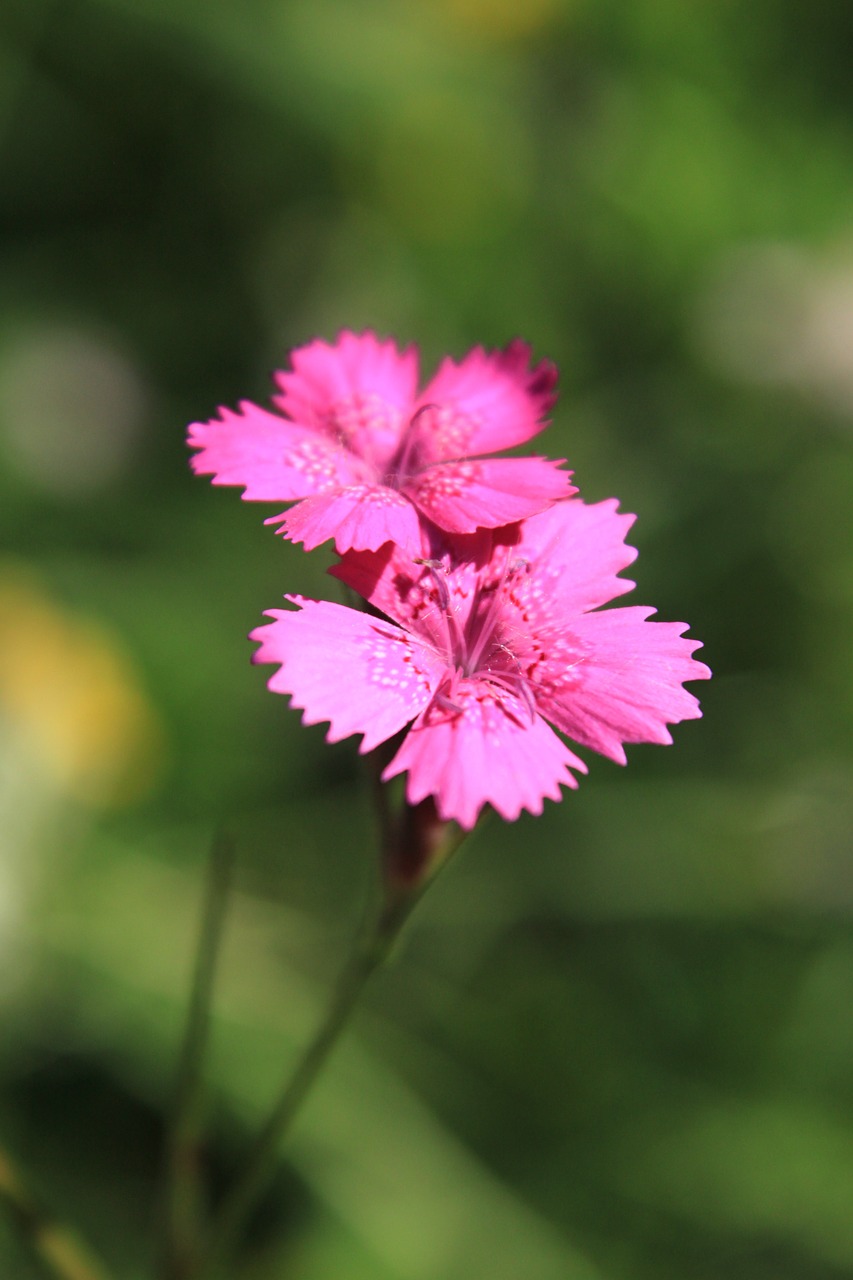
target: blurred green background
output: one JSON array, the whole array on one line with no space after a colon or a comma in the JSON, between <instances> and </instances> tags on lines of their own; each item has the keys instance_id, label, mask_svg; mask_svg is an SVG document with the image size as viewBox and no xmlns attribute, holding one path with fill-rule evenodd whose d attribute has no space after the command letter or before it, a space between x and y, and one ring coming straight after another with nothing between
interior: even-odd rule
<instances>
[{"instance_id":1,"label":"blurred green background","mask_svg":"<svg viewBox=\"0 0 853 1280\"><path fill-rule=\"evenodd\" d=\"M585 498L617 497L638 516L637 600L690 623L716 679L699 687L706 718L676 729L674 748L634 747L627 770L590 756L590 778L542 817L479 831L421 905L395 966L381 975L305 1114L251 1233L245 1275L296 1280L836 1280L853 1276L853 675L853 76L853 9L843 0L786 5L760 0L93 0L3 0L0 32L0 1137L48 1200L78 1222L120 1278L143 1278L151 1255L163 1118L169 1103L210 834L224 820L239 838L239 868L217 996L211 1079L209 1177L219 1187L313 1022L354 929L374 858L354 743L330 747L266 688L245 635L286 591L333 595L323 551L307 557L262 527L268 508L189 476L184 426L246 396L263 402L290 346L362 326L420 344L425 363L521 335L561 367L561 395L544 448L569 460ZM31 1280L43 1275L0 1218L0 1275Z\"/></svg>"}]
</instances>

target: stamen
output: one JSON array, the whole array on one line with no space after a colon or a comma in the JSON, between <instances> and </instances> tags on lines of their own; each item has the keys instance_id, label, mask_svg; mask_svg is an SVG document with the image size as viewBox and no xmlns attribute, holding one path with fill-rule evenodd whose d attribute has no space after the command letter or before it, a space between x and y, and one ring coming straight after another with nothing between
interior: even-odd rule
<instances>
[{"instance_id":1,"label":"stamen","mask_svg":"<svg viewBox=\"0 0 853 1280\"><path fill-rule=\"evenodd\" d=\"M527 681L523 675L514 673L499 674L489 671L482 673L481 678L501 689L523 702L529 717L530 725L534 722L538 714L534 700ZM510 714L507 708L503 708Z\"/></svg>"},{"instance_id":2,"label":"stamen","mask_svg":"<svg viewBox=\"0 0 853 1280\"><path fill-rule=\"evenodd\" d=\"M464 709L439 692L433 696L433 703L442 709L453 713L460 716L464 713Z\"/></svg>"},{"instance_id":3,"label":"stamen","mask_svg":"<svg viewBox=\"0 0 853 1280\"><path fill-rule=\"evenodd\" d=\"M459 676L458 669L453 669L447 676L433 696L431 704L456 716L464 715L464 708L452 699L457 688Z\"/></svg>"},{"instance_id":4,"label":"stamen","mask_svg":"<svg viewBox=\"0 0 853 1280\"><path fill-rule=\"evenodd\" d=\"M443 567L439 560L416 557L413 562L428 569L439 596L439 602L442 609L449 612L450 608L450 599Z\"/></svg>"},{"instance_id":5,"label":"stamen","mask_svg":"<svg viewBox=\"0 0 853 1280\"><path fill-rule=\"evenodd\" d=\"M441 562L433 559L416 558L414 562L424 567L428 572L435 586L438 597L439 610L443 619L447 657L454 664L461 659L465 652L465 639L452 605L448 587L446 571Z\"/></svg>"}]
</instances>

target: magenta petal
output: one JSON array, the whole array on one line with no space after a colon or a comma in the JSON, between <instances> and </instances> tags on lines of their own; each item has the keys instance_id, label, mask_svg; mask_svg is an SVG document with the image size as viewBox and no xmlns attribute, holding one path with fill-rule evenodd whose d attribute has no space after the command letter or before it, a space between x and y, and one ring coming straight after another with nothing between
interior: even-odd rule
<instances>
[{"instance_id":1,"label":"magenta petal","mask_svg":"<svg viewBox=\"0 0 853 1280\"><path fill-rule=\"evenodd\" d=\"M431 466L407 483L404 490L426 517L448 532L469 533L479 528L495 528L522 520L539 512L555 501L567 497L575 491L570 482L570 473L559 469L561 463L538 457L464 461Z\"/></svg>"},{"instance_id":2,"label":"magenta petal","mask_svg":"<svg viewBox=\"0 0 853 1280\"><path fill-rule=\"evenodd\" d=\"M337 741L358 732L364 735L360 752L369 751L399 731L427 705L446 668L410 635L391 624L338 604L288 597L300 609L268 611L274 621L254 629L250 637L262 645L254 656L255 663L280 663L280 669L267 681L271 691L291 695L293 706L302 709L305 725L329 721L328 741Z\"/></svg>"},{"instance_id":3,"label":"magenta petal","mask_svg":"<svg viewBox=\"0 0 853 1280\"><path fill-rule=\"evenodd\" d=\"M530 564L531 573L514 586L513 595L531 621L541 617L550 621L555 615L566 621L575 613L595 608L633 589L634 582L616 576L636 559L636 550L623 541L636 517L619 513L617 500L610 499L594 504L574 499L556 505L525 522L514 553L518 560Z\"/></svg>"},{"instance_id":4,"label":"magenta petal","mask_svg":"<svg viewBox=\"0 0 853 1280\"><path fill-rule=\"evenodd\" d=\"M483 806L489 802L505 820L515 820L523 809L535 814L541 813L544 799L560 800L560 785L576 788L577 783L569 769L587 772L585 764L574 755L540 717L533 715L519 700L506 696L498 697L483 681L463 682L452 695L456 710L432 703L411 728L396 755L383 774L385 780L408 771L407 798L413 804L433 795L441 819L454 820L467 830L473 827Z\"/></svg>"},{"instance_id":5,"label":"magenta petal","mask_svg":"<svg viewBox=\"0 0 853 1280\"><path fill-rule=\"evenodd\" d=\"M387 543L377 551L349 551L328 572L349 586L377 610L441 650L449 635L446 615L437 597L437 589L433 576L424 562L430 555L430 543L426 533L422 533L422 543L415 557L406 553L397 544ZM447 587L452 596L454 609L463 621L468 609L459 594L467 583L458 580L464 576L458 573L447 579Z\"/></svg>"},{"instance_id":6,"label":"magenta petal","mask_svg":"<svg viewBox=\"0 0 853 1280\"><path fill-rule=\"evenodd\" d=\"M410 502L394 490L381 485L353 485L346 488L309 498L297 505L282 518L282 529L292 541L303 544L306 550L311 550L332 537L340 554L350 550L375 550L392 540L413 554L418 554L423 541L417 513Z\"/></svg>"},{"instance_id":7,"label":"magenta petal","mask_svg":"<svg viewBox=\"0 0 853 1280\"><path fill-rule=\"evenodd\" d=\"M285 501L300 498L364 479L364 465L329 440L248 402L241 402L237 412L224 408L220 410L220 418L204 423L192 423L189 429L188 443L199 451L190 461L195 474L211 474L215 484L245 486L244 499L261 501Z\"/></svg>"},{"instance_id":8,"label":"magenta petal","mask_svg":"<svg viewBox=\"0 0 853 1280\"><path fill-rule=\"evenodd\" d=\"M417 424L420 457L425 461L449 460L471 454L495 452L525 442L544 428L543 416L553 404L557 370L548 361L529 368L530 347L517 339L503 350L488 353L480 347L475 348L459 364L449 358L445 359L419 399L422 415Z\"/></svg>"},{"instance_id":9,"label":"magenta petal","mask_svg":"<svg viewBox=\"0 0 853 1280\"><path fill-rule=\"evenodd\" d=\"M710 669L690 656L700 643L682 636L687 624L646 621L655 610L643 607L624 607L581 615L570 623L571 638L581 652L562 688L552 686L534 690L535 701L542 713L570 738L622 764L626 760L623 743L671 743L667 725L702 716L697 699L681 687L684 682L710 678Z\"/></svg>"},{"instance_id":10,"label":"magenta petal","mask_svg":"<svg viewBox=\"0 0 853 1280\"><path fill-rule=\"evenodd\" d=\"M291 355L292 372L284 371L275 375L282 393L274 398L278 407L294 421L323 430L336 429L340 424L335 421L345 406L373 407L377 418L394 419L397 435L412 413L417 392L418 356L416 348L410 347L401 352L392 340L382 340L370 331L359 334L343 330L333 345L319 339L293 351Z\"/></svg>"}]
</instances>

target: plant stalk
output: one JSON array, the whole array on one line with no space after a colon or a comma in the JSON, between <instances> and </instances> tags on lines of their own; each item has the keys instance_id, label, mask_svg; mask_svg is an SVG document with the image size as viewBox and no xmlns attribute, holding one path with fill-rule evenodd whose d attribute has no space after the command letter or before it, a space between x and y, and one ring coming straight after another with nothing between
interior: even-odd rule
<instances>
[{"instance_id":1,"label":"plant stalk","mask_svg":"<svg viewBox=\"0 0 853 1280\"><path fill-rule=\"evenodd\" d=\"M8 1153L0 1149L0 1201L5 1202L13 1222L19 1233L55 1280L108 1280L107 1273L100 1262L70 1228L56 1220L33 1196Z\"/></svg>"},{"instance_id":2,"label":"plant stalk","mask_svg":"<svg viewBox=\"0 0 853 1280\"><path fill-rule=\"evenodd\" d=\"M203 1062L209 1038L211 999L221 944L235 852L233 840L221 832L214 838L209 859L200 933L183 1042L178 1069L172 1119L167 1139L162 1265L162 1280L187 1280L196 1273L202 1255L206 1210L202 1173Z\"/></svg>"}]
</instances>

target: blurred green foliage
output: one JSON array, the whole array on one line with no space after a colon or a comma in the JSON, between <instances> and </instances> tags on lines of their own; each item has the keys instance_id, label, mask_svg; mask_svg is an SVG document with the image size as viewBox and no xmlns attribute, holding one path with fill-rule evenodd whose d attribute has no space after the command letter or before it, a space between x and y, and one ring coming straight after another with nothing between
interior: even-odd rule
<instances>
[{"instance_id":1,"label":"blurred green foliage","mask_svg":"<svg viewBox=\"0 0 853 1280\"><path fill-rule=\"evenodd\" d=\"M0 1134L47 1198L80 1223L121 1277L143 1277L152 1252L157 1176L210 832L223 819L238 836L241 868L218 994L211 1078L209 1177L219 1188L311 1025L354 927L374 856L354 744L327 747L249 667L245 635L286 590L328 595L323 552L307 557L261 526L270 513L188 475L184 425L244 396L261 400L291 345L365 326L420 344L426 362L521 335L560 365L562 393L545 448L567 458L589 500L615 494L638 515L637 599L690 622L716 678L701 689L706 719L676 729L673 749L634 748L627 772L598 759L580 789L537 820L487 824L433 889L308 1108L248 1243L246 1276L344 1280L840 1280L853 1275L853 675L853 220L853 10L842 0L784 7L767 0L528 0L5 0L0 15L0 1108ZM26 1280L41 1274L0 1221L1 1275Z\"/></svg>"}]
</instances>

